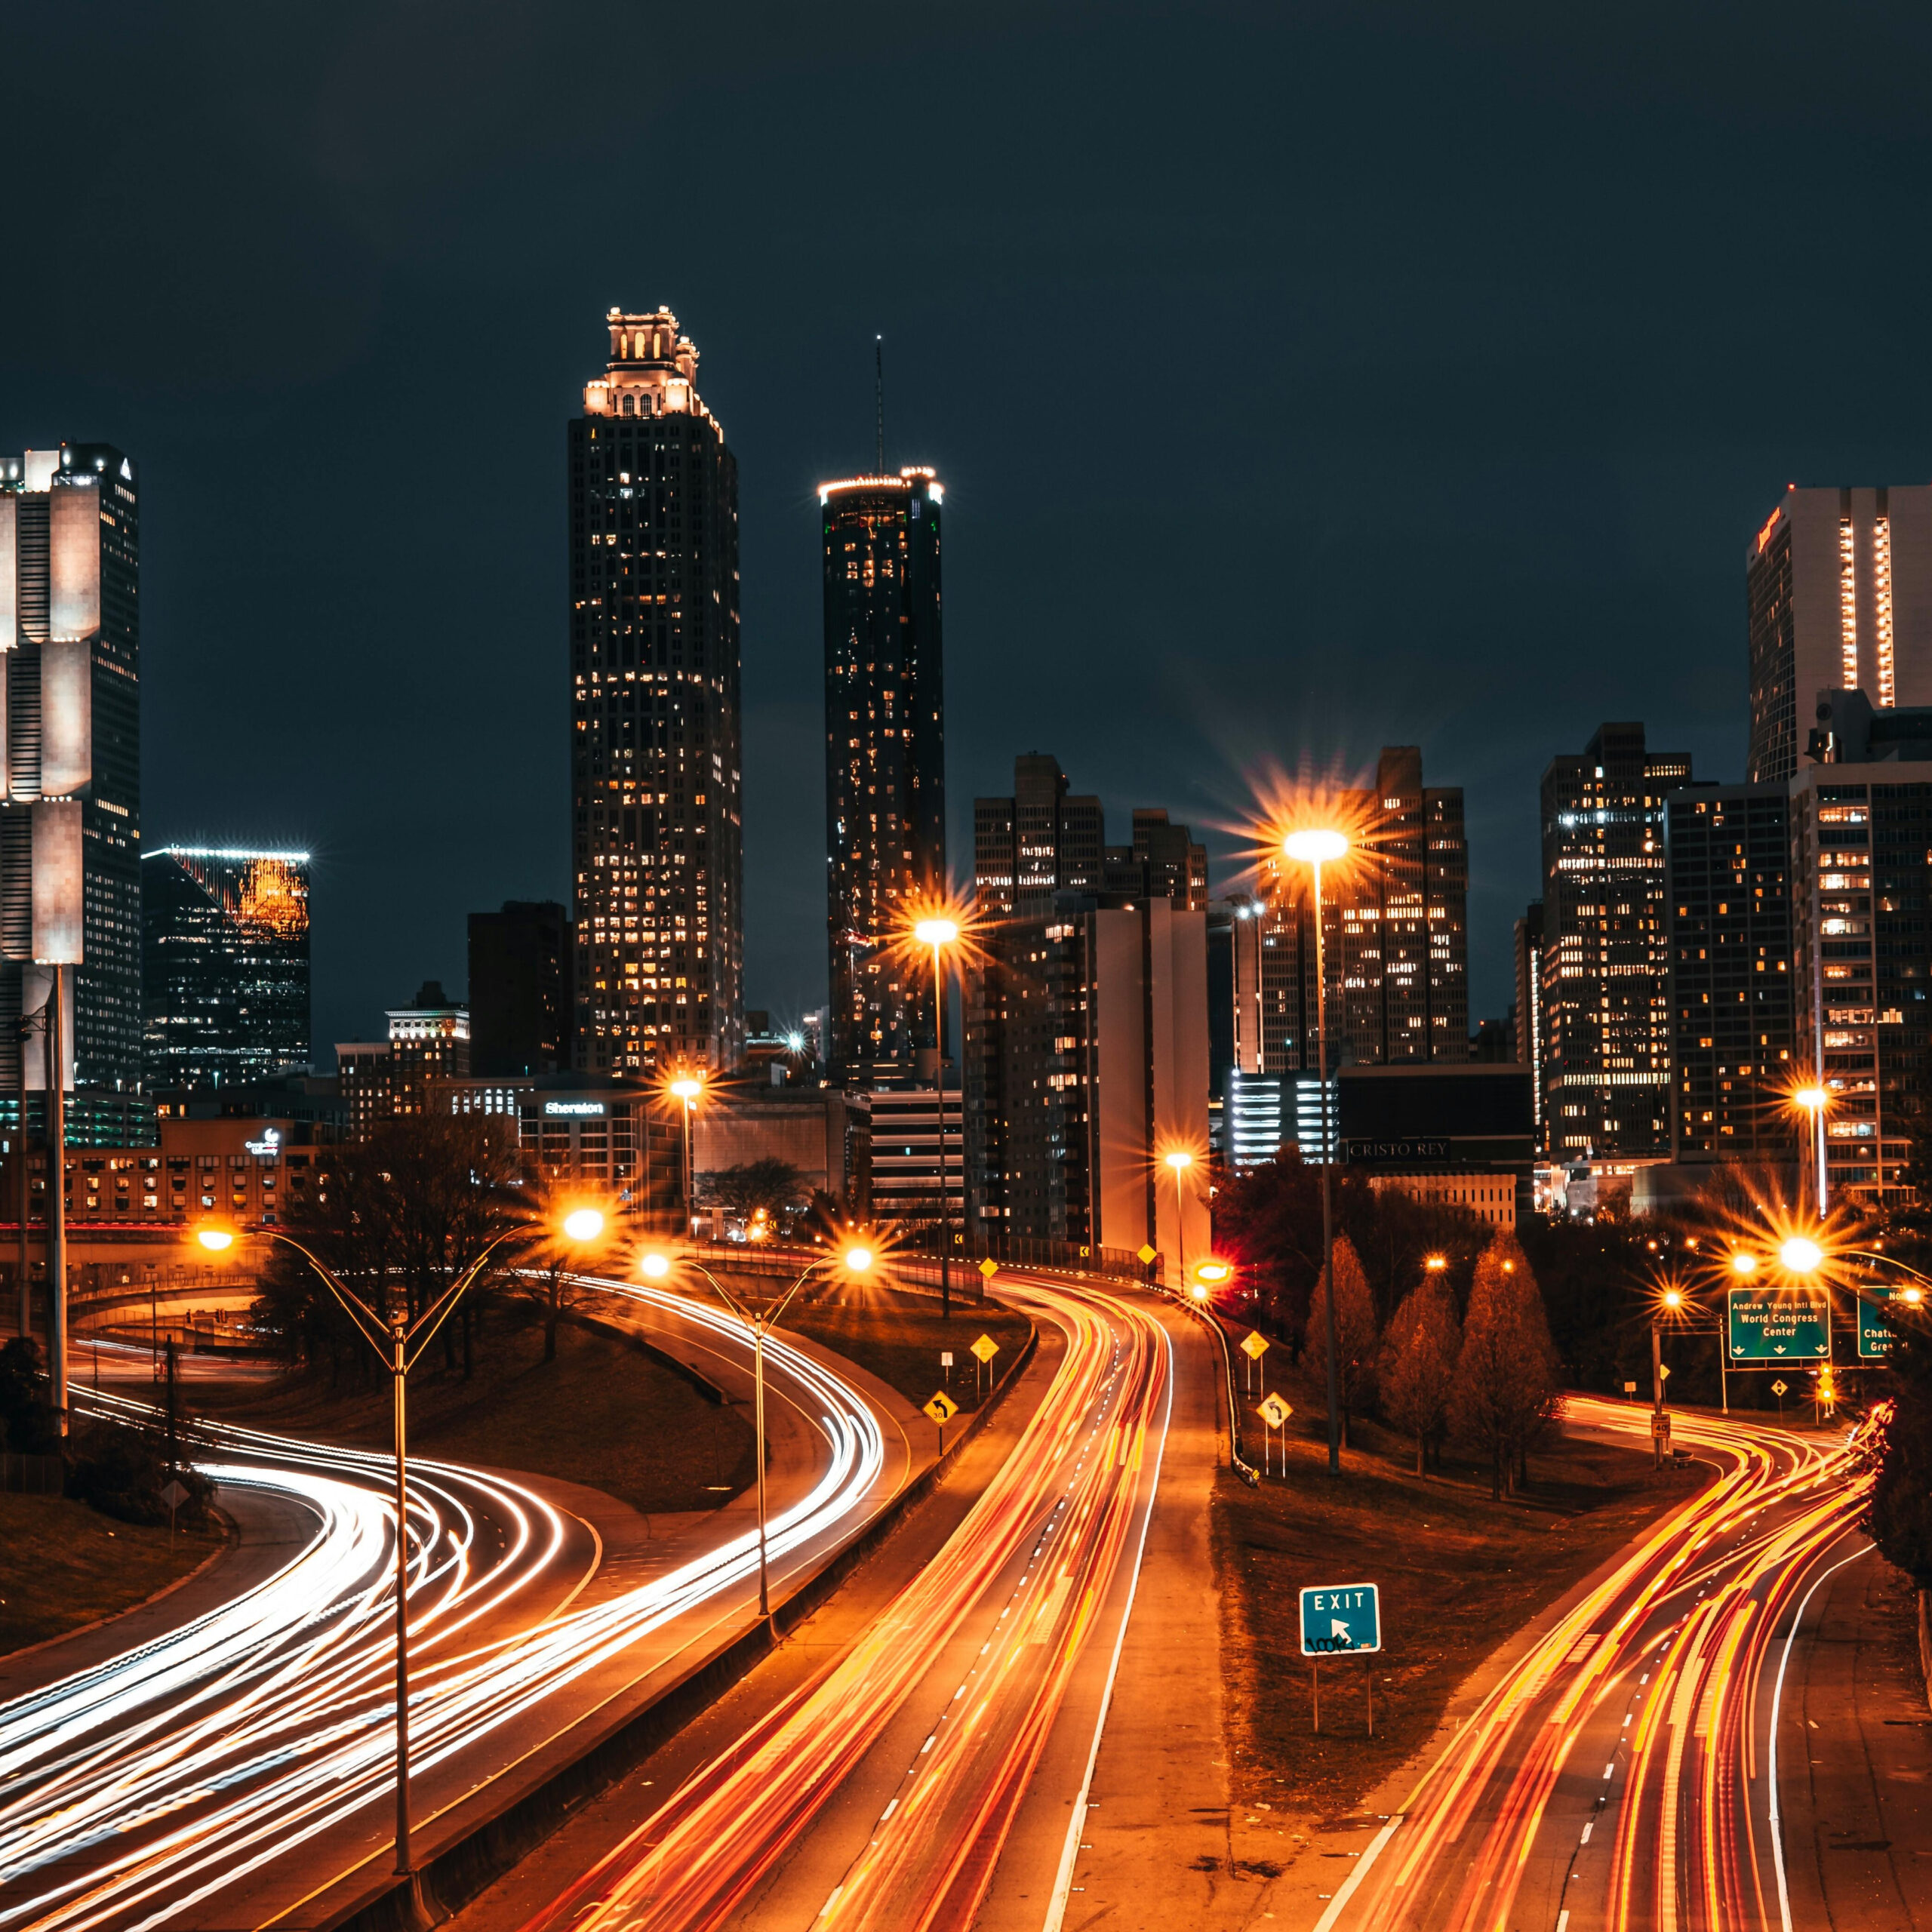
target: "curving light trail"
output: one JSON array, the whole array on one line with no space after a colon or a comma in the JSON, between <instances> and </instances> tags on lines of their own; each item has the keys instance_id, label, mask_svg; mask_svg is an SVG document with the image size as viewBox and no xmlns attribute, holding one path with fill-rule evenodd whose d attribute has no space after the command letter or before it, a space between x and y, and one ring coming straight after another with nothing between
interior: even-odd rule
<instances>
[{"instance_id":1,"label":"curving light trail","mask_svg":"<svg viewBox=\"0 0 1932 1932\"><path fill-rule=\"evenodd\" d=\"M279 1491L312 1513L318 1527L300 1554L260 1586L178 1631L0 1707L0 1928L68 1932L170 1927L192 1908L349 1820L393 1789L392 1462L381 1454L310 1444L250 1429L221 1428L207 1472L221 1484ZM562 1514L521 1484L457 1466L411 1459L412 1770L423 1780L467 1752L696 1607L743 1590L757 1571L756 1531L746 1531L639 1588L582 1610L567 1607L586 1581L561 1574L568 1525ZM829 1446L825 1467L808 1493L771 1520L774 1558L795 1554L844 1527L872 1495L884 1462L883 1431L865 1400L809 1356L774 1337L768 1358L811 1405ZM744 1336L732 1318L667 1294L614 1282L588 1282L699 1324L735 1346ZM143 1414L140 1406L105 1394L88 1398L109 1413ZM521 1733L499 1747L491 1769L521 1750ZM500 1549L484 1547L485 1524L503 1533Z\"/></svg>"},{"instance_id":2,"label":"curving light trail","mask_svg":"<svg viewBox=\"0 0 1932 1932\"><path fill-rule=\"evenodd\" d=\"M1040 1406L958 1530L838 1663L791 1696L671 1795L666 1803L531 1922L530 1932L693 1932L727 1924L902 1710L936 1696L928 1734L863 1848L817 1915L818 1927L912 1932L962 1932L972 1923L1077 1665L1121 1564L1132 1518L1150 1504L1165 1426L1171 1363L1166 1333L1146 1311L1117 1297L1002 1276L1001 1292L1063 1331L1066 1354ZM983 1638L962 1681L934 1692L924 1683L949 1647L968 1632Z\"/></svg>"},{"instance_id":3,"label":"curving light trail","mask_svg":"<svg viewBox=\"0 0 1932 1932\"><path fill-rule=\"evenodd\" d=\"M1854 1531L1866 1489L1845 1435L1825 1439L1747 1422L1723 1423L1675 1414L1675 1438L1721 1464L1717 1481L1668 1515L1512 1667L1417 1785L1376 1864L1322 1916L1320 1930L1503 1932L1534 1925L1623 1932L1761 1928L1777 1918L1783 1878L1777 1841L1774 1666L1820 1566ZM1648 1411L1572 1398L1570 1417L1603 1429L1647 1433Z\"/></svg>"}]
</instances>

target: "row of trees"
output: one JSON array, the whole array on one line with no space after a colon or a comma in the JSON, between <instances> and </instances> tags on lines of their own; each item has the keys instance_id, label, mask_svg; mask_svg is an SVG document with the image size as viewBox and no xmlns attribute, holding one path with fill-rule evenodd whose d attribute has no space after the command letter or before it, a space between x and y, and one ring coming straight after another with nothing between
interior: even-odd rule
<instances>
[{"instance_id":1,"label":"row of trees","mask_svg":"<svg viewBox=\"0 0 1932 1932\"><path fill-rule=\"evenodd\" d=\"M1562 1375L1536 1278L1514 1236L1497 1234L1476 1258L1466 1309L1460 1314L1447 1266L1421 1269L1420 1281L1398 1302L1385 1327L1378 1322L1373 1290L1353 1243L1346 1235L1336 1240L1332 1271L1340 1430L1346 1444L1350 1417L1377 1407L1386 1421L1414 1440L1417 1474L1451 1435L1489 1462L1494 1495L1512 1492L1527 1473L1527 1458L1555 1415ZM1318 1276L1305 1321L1303 1348L1315 1371L1326 1377L1330 1276Z\"/></svg>"}]
</instances>

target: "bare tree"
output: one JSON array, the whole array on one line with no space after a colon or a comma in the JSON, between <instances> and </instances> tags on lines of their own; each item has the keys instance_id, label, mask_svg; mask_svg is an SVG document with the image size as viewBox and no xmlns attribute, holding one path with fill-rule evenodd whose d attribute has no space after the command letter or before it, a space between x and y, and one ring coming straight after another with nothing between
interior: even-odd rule
<instances>
[{"instance_id":1,"label":"bare tree","mask_svg":"<svg viewBox=\"0 0 1932 1932\"><path fill-rule=\"evenodd\" d=\"M1525 1466L1527 1454L1553 1415L1560 1388L1559 1369L1540 1291L1514 1235L1499 1232L1478 1262L1466 1313L1451 1401L1451 1412L1457 1432L1491 1459L1493 1496L1500 1497L1506 1484L1512 1494Z\"/></svg>"},{"instance_id":2,"label":"bare tree","mask_svg":"<svg viewBox=\"0 0 1932 1932\"><path fill-rule=\"evenodd\" d=\"M1404 1298L1392 1318L1384 1338L1379 1369L1380 1392L1383 1411L1392 1424L1415 1437L1417 1475L1424 1474L1429 1443L1441 1432L1447 1420L1463 1340L1453 1295L1441 1275L1431 1273Z\"/></svg>"},{"instance_id":3,"label":"bare tree","mask_svg":"<svg viewBox=\"0 0 1932 1932\"><path fill-rule=\"evenodd\" d=\"M1343 1447L1348 1446L1349 1416L1370 1399L1373 1390L1377 1330L1372 1294L1354 1247L1346 1237L1337 1237L1334 1245L1333 1272L1335 1284L1337 1386L1340 1400L1340 1438ZM1327 1276L1318 1278L1307 1318L1304 1346L1316 1367L1325 1374L1327 1360Z\"/></svg>"}]
</instances>

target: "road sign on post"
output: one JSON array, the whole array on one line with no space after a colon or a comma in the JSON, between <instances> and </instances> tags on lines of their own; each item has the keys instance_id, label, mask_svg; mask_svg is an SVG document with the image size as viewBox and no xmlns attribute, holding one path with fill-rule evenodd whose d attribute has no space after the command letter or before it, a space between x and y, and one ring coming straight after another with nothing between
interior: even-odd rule
<instances>
[{"instance_id":1,"label":"road sign on post","mask_svg":"<svg viewBox=\"0 0 1932 1932\"><path fill-rule=\"evenodd\" d=\"M1857 1297L1858 1324L1857 1354L1862 1360L1881 1359L1894 1349L1897 1337L1886 1324L1883 1311L1896 1297L1896 1290L1874 1289Z\"/></svg>"},{"instance_id":2,"label":"road sign on post","mask_svg":"<svg viewBox=\"0 0 1932 1932\"><path fill-rule=\"evenodd\" d=\"M1239 1346L1242 1352L1251 1359L1257 1361L1269 1346L1269 1342L1257 1331L1251 1331Z\"/></svg>"},{"instance_id":3,"label":"road sign on post","mask_svg":"<svg viewBox=\"0 0 1932 1932\"><path fill-rule=\"evenodd\" d=\"M1826 1360L1829 1352L1829 1303L1828 1292L1822 1287L1733 1287L1727 1291L1727 1349L1732 1361L1801 1361Z\"/></svg>"},{"instance_id":4,"label":"road sign on post","mask_svg":"<svg viewBox=\"0 0 1932 1932\"><path fill-rule=\"evenodd\" d=\"M1300 1593L1301 1645L1303 1654L1314 1657L1381 1651L1378 1586L1371 1583L1347 1586L1303 1589Z\"/></svg>"}]
</instances>

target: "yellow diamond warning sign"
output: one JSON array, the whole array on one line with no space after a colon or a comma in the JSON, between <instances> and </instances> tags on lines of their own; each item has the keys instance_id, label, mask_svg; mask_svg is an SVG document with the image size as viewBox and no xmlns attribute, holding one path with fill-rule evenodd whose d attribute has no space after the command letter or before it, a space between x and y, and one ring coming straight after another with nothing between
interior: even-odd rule
<instances>
[{"instance_id":1,"label":"yellow diamond warning sign","mask_svg":"<svg viewBox=\"0 0 1932 1932\"><path fill-rule=\"evenodd\" d=\"M924 1413L942 1426L958 1413L958 1406L946 1392L940 1391L935 1393L924 1406Z\"/></svg>"}]
</instances>

